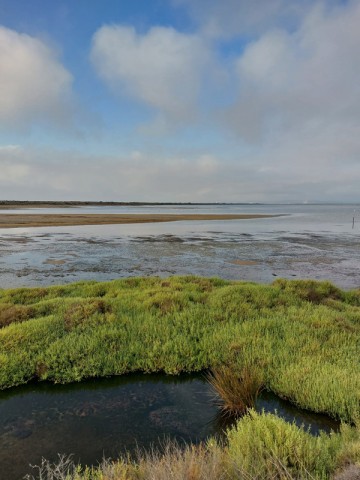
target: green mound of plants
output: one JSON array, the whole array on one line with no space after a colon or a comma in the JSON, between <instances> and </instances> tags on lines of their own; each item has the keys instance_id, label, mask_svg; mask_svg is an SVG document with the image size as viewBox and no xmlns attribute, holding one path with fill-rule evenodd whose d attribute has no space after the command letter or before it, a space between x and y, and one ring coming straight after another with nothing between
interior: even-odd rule
<instances>
[{"instance_id":1,"label":"green mound of plants","mask_svg":"<svg viewBox=\"0 0 360 480\"><path fill-rule=\"evenodd\" d=\"M360 369L360 291L343 291L328 282L276 280L272 285L265 285L196 277L172 277L167 279L153 278L131 278L102 283L94 282L83 282L61 286L0 290L0 388L4 389L36 379L62 383L76 381L89 377L116 375L137 371L174 374L204 370L231 363L240 373L245 365L256 365L261 372L261 379L264 387L302 407L319 412L324 412L348 422L354 422L359 415Z\"/></svg>"}]
</instances>

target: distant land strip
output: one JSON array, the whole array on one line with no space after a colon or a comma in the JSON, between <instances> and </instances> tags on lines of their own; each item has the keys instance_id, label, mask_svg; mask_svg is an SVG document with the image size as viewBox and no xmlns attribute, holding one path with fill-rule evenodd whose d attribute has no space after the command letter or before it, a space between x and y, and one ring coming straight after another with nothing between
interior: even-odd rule
<instances>
[{"instance_id":1,"label":"distant land strip","mask_svg":"<svg viewBox=\"0 0 360 480\"><path fill-rule=\"evenodd\" d=\"M212 220L239 220L263 218L269 218L277 215L253 214L0 214L0 228L14 228L60 226L95 225L123 224L142 223L170 222L177 221Z\"/></svg>"},{"instance_id":2,"label":"distant land strip","mask_svg":"<svg viewBox=\"0 0 360 480\"><path fill-rule=\"evenodd\" d=\"M31 201L9 200L0 200L0 209L12 209L35 208L52 208L57 207L64 208L69 207L96 206L103 207L112 206L162 206L166 205L181 206L195 206L218 205L262 205L259 203L255 203L211 202L127 202L123 201L119 202L115 201Z\"/></svg>"}]
</instances>

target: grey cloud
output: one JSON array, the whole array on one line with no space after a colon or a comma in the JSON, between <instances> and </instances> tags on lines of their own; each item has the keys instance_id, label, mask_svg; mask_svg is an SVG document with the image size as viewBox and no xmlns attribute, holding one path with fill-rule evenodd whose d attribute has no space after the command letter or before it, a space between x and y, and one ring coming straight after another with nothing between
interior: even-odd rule
<instances>
[{"instance_id":1,"label":"grey cloud","mask_svg":"<svg viewBox=\"0 0 360 480\"><path fill-rule=\"evenodd\" d=\"M29 148L23 149L19 148L10 152L0 148L0 187L3 198L13 199L96 200L153 201L187 201L214 202L219 201L242 202L288 202L320 200L335 201L340 198L344 201L353 201L357 198L360 179L360 172L356 165L345 167L335 173L318 167L304 169L300 167L303 153L297 151L296 156L299 163L299 170L282 168L283 164L277 162L276 156L278 152L272 152L270 157L263 154L244 157L234 156L221 160L206 152L195 156L172 156L167 157L136 152L121 156L100 156Z\"/></svg>"},{"instance_id":2,"label":"grey cloud","mask_svg":"<svg viewBox=\"0 0 360 480\"><path fill-rule=\"evenodd\" d=\"M360 62L358 51L360 36L358 28L360 21L360 4L356 3L351 7L333 10L329 12L318 6L307 16L299 29L291 34L277 30L264 34L255 42L247 46L244 53L237 61L237 68L240 97L239 102L232 108L233 123L238 125L240 134L247 115L254 120L252 127L251 121L247 123L244 134L251 136L249 125L254 129L254 139L262 126L265 133L267 128L274 130L307 126L323 124L328 125L330 121L352 123L360 117Z\"/></svg>"}]
</instances>

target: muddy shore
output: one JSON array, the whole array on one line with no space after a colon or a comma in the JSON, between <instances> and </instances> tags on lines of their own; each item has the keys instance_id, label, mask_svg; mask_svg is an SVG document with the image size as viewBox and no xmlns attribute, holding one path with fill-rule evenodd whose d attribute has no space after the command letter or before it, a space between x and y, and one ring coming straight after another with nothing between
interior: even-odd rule
<instances>
[{"instance_id":1,"label":"muddy shore","mask_svg":"<svg viewBox=\"0 0 360 480\"><path fill-rule=\"evenodd\" d=\"M147 223L202 220L237 220L263 218L273 217L273 215L255 214L0 214L0 228L40 227L55 226L101 225L140 223Z\"/></svg>"}]
</instances>

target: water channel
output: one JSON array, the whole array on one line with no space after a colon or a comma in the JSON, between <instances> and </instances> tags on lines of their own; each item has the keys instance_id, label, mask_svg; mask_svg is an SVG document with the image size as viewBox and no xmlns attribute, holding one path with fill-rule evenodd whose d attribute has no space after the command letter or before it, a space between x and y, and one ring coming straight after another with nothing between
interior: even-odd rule
<instances>
[{"instance_id":1,"label":"water channel","mask_svg":"<svg viewBox=\"0 0 360 480\"><path fill-rule=\"evenodd\" d=\"M161 447L167 439L183 442L200 442L211 436L221 436L225 426L215 404L211 388L201 374L177 376L133 374L125 376L91 380L67 385L55 385L46 383L30 384L0 392L0 454L1 478L8 480L18 480L28 473L36 474L29 465L40 465L42 457L56 462L58 453L73 454L73 459L84 464L95 465L104 458L116 458L125 452L134 453L137 448ZM257 401L257 409L273 412L291 422L295 420L298 425L303 425L316 435L319 430L329 431L338 429L338 423L328 417L301 410L265 391Z\"/></svg>"}]
</instances>

